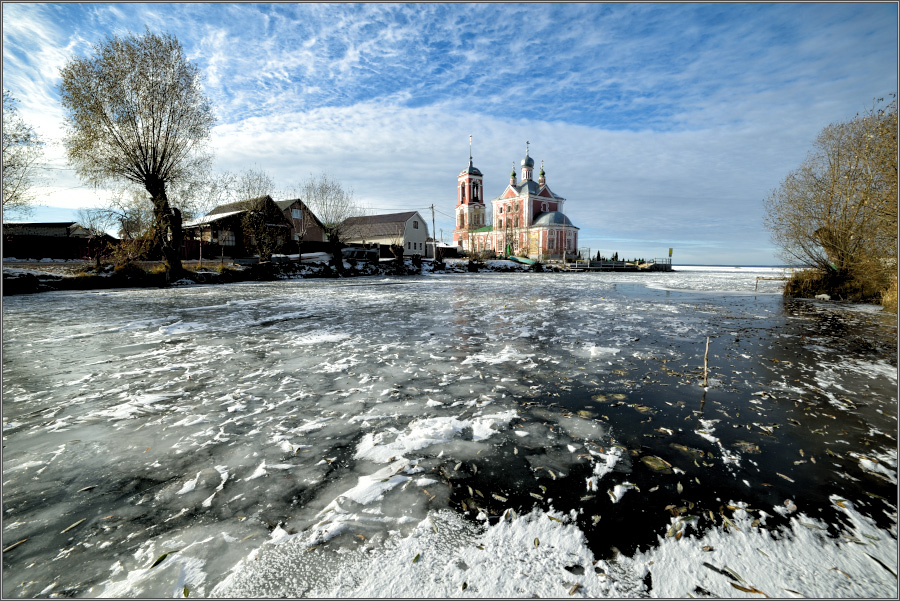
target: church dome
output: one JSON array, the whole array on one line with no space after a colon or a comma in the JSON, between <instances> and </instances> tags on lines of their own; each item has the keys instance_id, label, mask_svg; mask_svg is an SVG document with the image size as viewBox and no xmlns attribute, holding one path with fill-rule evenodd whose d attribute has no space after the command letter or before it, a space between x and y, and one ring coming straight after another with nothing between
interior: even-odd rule
<instances>
[{"instance_id":1,"label":"church dome","mask_svg":"<svg viewBox=\"0 0 900 601\"><path fill-rule=\"evenodd\" d=\"M522 160L521 165L522 167L533 168L534 166L534 161L531 157L526 154L526 157Z\"/></svg>"},{"instance_id":2,"label":"church dome","mask_svg":"<svg viewBox=\"0 0 900 601\"><path fill-rule=\"evenodd\" d=\"M573 223L569 219L569 218L559 211L540 213L536 218L533 223L534 226L568 226L575 227Z\"/></svg>"}]
</instances>

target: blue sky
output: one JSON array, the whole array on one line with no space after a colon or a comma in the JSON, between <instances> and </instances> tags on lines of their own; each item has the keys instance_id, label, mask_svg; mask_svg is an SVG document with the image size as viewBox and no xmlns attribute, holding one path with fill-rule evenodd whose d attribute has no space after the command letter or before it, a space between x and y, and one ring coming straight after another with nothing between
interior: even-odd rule
<instances>
[{"instance_id":1,"label":"blue sky","mask_svg":"<svg viewBox=\"0 0 900 601\"><path fill-rule=\"evenodd\" d=\"M323 170L354 190L357 200L381 212L418 209L430 220L429 205L435 204L438 229L449 242L456 197L456 176L468 161L468 136L472 133L474 163L485 175L485 197L500 195L529 140L532 158L544 162L549 187L567 199L565 212L580 229L580 246L627 256L658 257L674 246L676 263L780 264L763 225L762 201L804 158L818 132L829 123L849 119L897 89L897 3L714 4L598 3L560 4L240 4L218 3L129 4L3 3L3 85L20 100L20 113L48 140L46 186L41 189L41 219L67 219L76 208L103 204L108 193L83 185L67 167L60 145L62 113L58 100L59 69L71 55L85 55L108 34L149 30L175 34L202 72L219 120L211 139L217 170L266 169L283 189Z\"/></svg>"}]
</instances>

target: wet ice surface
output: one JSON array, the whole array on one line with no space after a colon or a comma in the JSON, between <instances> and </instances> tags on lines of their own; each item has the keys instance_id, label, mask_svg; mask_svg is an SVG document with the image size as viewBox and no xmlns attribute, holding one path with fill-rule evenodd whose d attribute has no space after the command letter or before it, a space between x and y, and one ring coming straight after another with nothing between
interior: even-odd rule
<instances>
[{"instance_id":1,"label":"wet ice surface","mask_svg":"<svg viewBox=\"0 0 900 601\"><path fill-rule=\"evenodd\" d=\"M753 596L752 587L774 596L896 596L896 329L891 318L865 307L781 299L780 282L755 280L769 270L688 270L655 274L486 274L264 283L157 290L54 293L5 299L3 307L3 596L438 596ZM706 336L710 337L708 389L700 385Z\"/></svg>"}]
</instances>

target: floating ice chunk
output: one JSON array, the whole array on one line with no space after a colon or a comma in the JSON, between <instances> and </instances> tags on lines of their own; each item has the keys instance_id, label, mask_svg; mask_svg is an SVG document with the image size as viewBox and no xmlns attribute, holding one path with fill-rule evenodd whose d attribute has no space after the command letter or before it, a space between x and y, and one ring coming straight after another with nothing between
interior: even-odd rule
<instances>
[{"instance_id":1,"label":"floating ice chunk","mask_svg":"<svg viewBox=\"0 0 900 601\"><path fill-rule=\"evenodd\" d=\"M615 485L613 489L609 490L609 494L611 498L613 503L618 503L622 498L627 491L635 487L631 482L626 482L624 483Z\"/></svg>"},{"instance_id":2,"label":"floating ice chunk","mask_svg":"<svg viewBox=\"0 0 900 601\"><path fill-rule=\"evenodd\" d=\"M264 460L251 475L244 479L245 481L254 479L258 478L267 474L266 469L266 463Z\"/></svg>"},{"instance_id":3,"label":"floating ice chunk","mask_svg":"<svg viewBox=\"0 0 900 601\"><path fill-rule=\"evenodd\" d=\"M522 362L535 355L531 354L524 354L509 346L505 346L499 353L485 352L487 353L474 354L470 356L462 362L463 365L479 363L497 364L512 361Z\"/></svg>"},{"instance_id":4,"label":"floating ice chunk","mask_svg":"<svg viewBox=\"0 0 900 601\"><path fill-rule=\"evenodd\" d=\"M184 484L177 494L182 495L193 491L194 490L202 472L198 472L194 479L186 482Z\"/></svg>"}]
</instances>

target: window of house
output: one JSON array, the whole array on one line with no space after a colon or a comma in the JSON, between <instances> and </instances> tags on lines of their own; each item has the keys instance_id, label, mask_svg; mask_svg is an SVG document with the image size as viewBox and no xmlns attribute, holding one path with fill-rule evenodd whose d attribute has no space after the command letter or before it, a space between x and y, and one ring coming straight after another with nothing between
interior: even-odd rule
<instances>
[{"instance_id":1,"label":"window of house","mask_svg":"<svg viewBox=\"0 0 900 601\"><path fill-rule=\"evenodd\" d=\"M235 235L233 231L223 230L219 232L219 241L222 246L235 246Z\"/></svg>"},{"instance_id":2,"label":"window of house","mask_svg":"<svg viewBox=\"0 0 900 601\"><path fill-rule=\"evenodd\" d=\"M413 224L414 229L418 229L418 221L414 219Z\"/></svg>"},{"instance_id":3,"label":"window of house","mask_svg":"<svg viewBox=\"0 0 900 601\"><path fill-rule=\"evenodd\" d=\"M292 212L292 218L297 219L302 219L302 211L301 209L293 208L291 214Z\"/></svg>"},{"instance_id":4,"label":"window of house","mask_svg":"<svg viewBox=\"0 0 900 601\"><path fill-rule=\"evenodd\" d=\"M406 248L409 249L411 248L411 243L409 242L406 243Z\"/></svg>"}]
</instances>

